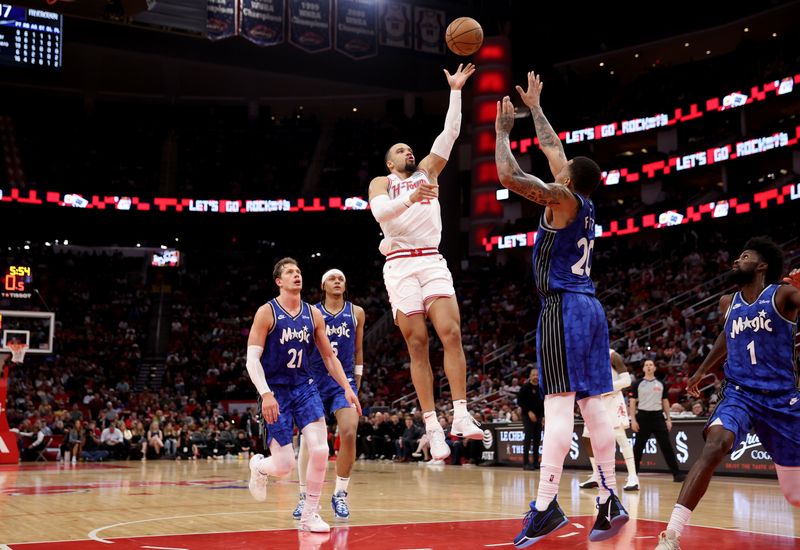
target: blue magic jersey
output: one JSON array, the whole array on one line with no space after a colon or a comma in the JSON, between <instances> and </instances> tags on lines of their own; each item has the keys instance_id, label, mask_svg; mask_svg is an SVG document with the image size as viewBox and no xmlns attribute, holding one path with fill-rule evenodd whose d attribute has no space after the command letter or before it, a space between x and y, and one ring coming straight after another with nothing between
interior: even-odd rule
<instances>
[{"instance_id":1,"label":"blue magic jersey","mask_svg":"<svg viewBox=\"0 0 800 550\"><path fill-rule=\"evenodd\" d=\"M307 382L310 378L308 367L311 352L315 349L314 334L314 325L311 306L305 302L301 302L301 308L298 314L293 317L281 307L276 298L268 302L273 311L274 324L266 339L264 352L261 359L267 381L271 385L296 385Z\"/></svg>"},{"instance_id":2,"label":"blue magic jersey","mask_svg":"<svg viewBox=\"0 0 800 550\"><path fill-rule=\"evenodd\" d=\"M334 352L340 361L347 378L353 378L355 354L356 320L354 308L352 302L346 301L342 310L336 313L330 313L321 302L315 305L323 315L327 334ZM315 380L325 375L329 375L319 352L315 347L311 356L310 371Z\"/></svg>"},{"instance_id":3,"label":"blue magic jersey","mask_svg":"<svg viewBox=\"0 0 800 550\"><path fill-rule=\"evenodd\" d=\"M796 324L787 320L779 313L775 304L775 295L780 285L773 284L766 287L752 304L748 304L739 291L734 295L726 317L725 330L727 349L727 360L723 370L730 381L748 388L774 391L795 389L797 385L794 350Z\"/></svg>"},{"instance_id":4,"label":"blue magic jersey","mask_svg":"<svg viewBox=\"0 0 800 550\"><path fill-rule=\"evenodd\" d=\"M533 274L535 283L540 294L546 296L561 292L571 292L594 295L595 289L590 276L595 235L595 213L593 204L590 199L575 195L579 203L578 213L574 221L564 228L556 230L548 227L543 212L533 251Z\"/></svg>"}]
</instances>

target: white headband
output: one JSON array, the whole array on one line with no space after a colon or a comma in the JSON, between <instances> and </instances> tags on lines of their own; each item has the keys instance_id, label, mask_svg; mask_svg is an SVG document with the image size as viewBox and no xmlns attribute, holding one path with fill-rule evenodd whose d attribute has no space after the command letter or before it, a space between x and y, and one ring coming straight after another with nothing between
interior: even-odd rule
<instances>
[{"instance_id":1,"label":"white headband","mask_svg":"<svg viewBox=\"0 0 800 550\"><path fill-rule=\"evenodd\" d=\"M345 281L346 283L346 278L344 274L341 270L337 269L334 268L329 270L324 273L322 277L321 284L324 285L324 283L328 277L334 275L338 275L342 277Z\"/></svg>"}]
</instances>

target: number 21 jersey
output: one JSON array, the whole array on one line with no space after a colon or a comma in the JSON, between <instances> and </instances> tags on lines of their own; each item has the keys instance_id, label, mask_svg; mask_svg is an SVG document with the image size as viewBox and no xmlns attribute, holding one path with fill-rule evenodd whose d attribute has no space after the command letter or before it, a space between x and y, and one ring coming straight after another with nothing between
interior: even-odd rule
<instances>
[{"instance_id":1,"label":"number 21 jersey","mask_svg":"<svg viewBox=\"0 0 800 550\"><path fill-rule=\"evenodd\" d=\"M548 226L543 212L540 222L533 251L533 275L538 291L542 297L562 292L573 292L591 295L595 295L595 288L590 276L595 235L595 220L594 205L590 199L574 194L579 203L577 216L570 224L561 229L554 229Z\"/></svg>"},{"instance_id":2,"label":"number 21 jersey","mask_svg":"<svg viewBox=\"0 0 800 550\"><path fill-rule=\"evenodd\" d=\"M310 377L307 365L311 353L315 347L314 336L314 323L310 304L301 301L301 307L296 316L292 316L278 303L277 299L273 299L268 303L272 309L274 322L265 342L265 350L262 356L261 361L268 384L273 385L285 385L292 386L307 382Z\"/></svg>"}]
</instances>

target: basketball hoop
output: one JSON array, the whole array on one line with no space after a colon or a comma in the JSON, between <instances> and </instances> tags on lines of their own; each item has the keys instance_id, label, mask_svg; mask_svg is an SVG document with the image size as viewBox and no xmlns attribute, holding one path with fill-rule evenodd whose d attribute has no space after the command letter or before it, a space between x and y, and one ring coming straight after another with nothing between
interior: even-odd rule
<instances>
[{"instance_id":1,"label":"basketball hoop","mask_svg":"<svg viewBox=\"0 0 800 550\"><path fill-rule=\"evenodd\" d=\"M24 357L29 346L25 343L12 342L7 344L7 348L11 350L12 355L11 359L13 363L21 364L24 360Z\"/></svg>"}]
</instances>

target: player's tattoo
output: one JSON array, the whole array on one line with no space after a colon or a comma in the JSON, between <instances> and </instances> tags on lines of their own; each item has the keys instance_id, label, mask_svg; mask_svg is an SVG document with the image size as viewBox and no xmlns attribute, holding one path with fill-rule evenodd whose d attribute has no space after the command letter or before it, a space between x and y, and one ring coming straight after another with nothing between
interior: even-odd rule
<instances>
[{"instance_id":1,"label":"player's tattoo","mask_svg":"<svg viewBox=\"0 0 800 550\"><path fill-rule=\"evenodd\" d=\"M531 108L531 112L535 126L536 133L539 140L540 144L543 149L549 148L556 149L565 160L566 158L561 141L544 114L543 110L538 106Z\"/></svg>"},{"instance_id":2,"label":"player's tattoo","mask_svg":"<svg viewBox=\"0 0 800 550\"><path fill-rule=\"evenodd\" d=\"M532 175L525 173L519 166L511 151L508 133L499 131L497 135L495 153L497 170L501 184L508 189L532 201L545 206L559 205L573 194L566 186L556 183L549 184Z\"/></svg>"}]
</instances>

